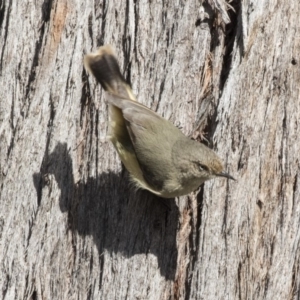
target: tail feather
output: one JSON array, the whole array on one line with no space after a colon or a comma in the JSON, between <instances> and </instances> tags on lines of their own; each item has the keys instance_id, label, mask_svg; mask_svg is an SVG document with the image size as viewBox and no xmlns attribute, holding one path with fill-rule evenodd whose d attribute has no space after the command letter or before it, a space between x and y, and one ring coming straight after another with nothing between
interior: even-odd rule
<instances>
[{"instance_id":1,"label":"tail feather","mask_svg":"<svg viewBox=\"0 0 300 300\"><path fill-rule=\"evenodd\" d=\"M105 91L133 100L137 100L136 99L132 92L131 87L127 83L120 71L119 65L117 59L114 54L113 49L108 45L99 48L97 52L86 55L84 59L84 64L87 71L92 74L101 85Z\"/></svg>"}]
</instances>

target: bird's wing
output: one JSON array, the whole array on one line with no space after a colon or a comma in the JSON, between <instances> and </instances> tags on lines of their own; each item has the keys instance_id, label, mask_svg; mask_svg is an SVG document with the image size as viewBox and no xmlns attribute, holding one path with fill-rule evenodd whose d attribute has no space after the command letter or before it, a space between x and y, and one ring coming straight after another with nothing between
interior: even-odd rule
<instances>
[{"instance_id":1,"label":"bird's wing","mask_svg":"<svg viewBox=\"0 0 300 300\"><path fill-rule=\"evenodd\" d=\"M150 134L154 135L158 133L157 130L162 130L164 126L170 126L170 123L165 119L160 116L142 104L132 100L120 97L116 95L108 93L107 97L108 103L117 107L121 109L124 118L127 122L127 126L129 131L129 133L133 135L132 137L136 136L142 130L148 130Z\"/></svg>"},{"instance_id":2,"label":"bird's wing","mask_svg":"<svg viewBox=\"0 0 300 300\"><path fill-rule=\"evenodd\" d=\"M124 99L110 93L107 98L109 104L116 106L121 109L130 138L138 161L143 173L145 180L157 191L161 189L168 178L167 170L172 170L172 167L165 164L169 164L171 160L165 156L170 156L173 143L173 139L177 136L174 130L179 131L174 125L140 103L132 101L128 99Z\"/></svg>"}]
</instances>

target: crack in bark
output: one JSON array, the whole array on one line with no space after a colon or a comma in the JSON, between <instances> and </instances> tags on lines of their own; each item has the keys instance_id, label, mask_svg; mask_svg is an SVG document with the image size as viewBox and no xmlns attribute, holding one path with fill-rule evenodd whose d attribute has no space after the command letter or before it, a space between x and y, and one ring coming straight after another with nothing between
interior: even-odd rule
<instances>
[{"instance_id":1,"label":"crack in bark","mask_svg":"<svg viewBox=\"0 0 300 300\"><path fill-rule=\"evenodd\" d=\"M294 211L294 209L297 199L296 201L296 196L298 188L297 189L298 181L298 176L297 173L294 177L293 188L293 194L292 207L292 211Z\"/></svg>"},{"instance_id":2,"label":"crack in bark","mask_svg":"<svg viewBox=\"0 0 300 300\"><path fill-rule=\"evenodd\" d=\"M131 41L131 37L128 33L128 25L130 16L129 13L129 9L130 5L129 0L126 0L125 15L125 21L123 35L122 39L123 57L123 68L124 72L122 72L127 74L124 76L127 82L131 85L131 78L129 77L131 73L131 69L130 71L131 66L130 61Z\"/></svg>"},{"instance_id":3,"label":"crack in bark","mask_svg":"<svg viewBox=\"0 0 300 300\"><path fill-rule=\"evenodd\" d=\"M239 262L238 267L238 273L237 271L238 275L238 299L242 300L240 299L242 299L242 285L241 280L242 268L242 264L243 263Z\"/></svg>"},{"instance_id":4,"label":"crack in bark","mask_svg":"<svg viewBox=\"0 0 300 300\"><path fill-rule=\"evenodd\" d=\"M71 57L68 69L68 74L66 80L65 95L68 95L68 91L74 84L74 82L70 75L71 75L73 60L75 52L76 47L77 37L75 37L72 49L73 49L72 54L69 56ZM65 97L65 102L67 99L67 97Z\"/></svg>"},{"instance_id":5,"label":"crack in bark","mask_svg":"<svg viewBox=\"0 0 300 300\"><path fill-rule=\"evenodd\" d=\"M227 254L228 245L227 242L227 233L228 235L227 228L227 221L229 201L229 190L230 192L229 185L229 180L227 180L226 187L226 191L224 207L223 211L224 211L222 227L222 232L224 237L225 251L226 256Z\"/></svg>"},{"instance_id":6,"label":"crack in bark","mask_svg":"<svg viewBox=\"0 0 300 300\"><path fill-rule=\"evenodd\" d=\"M138 28L139 23L138 21L139 17L138 10L138 3L140 3L136 0L133 0L134 10L134 42L134 47L133 51L135 55L136 60L138 63L137 55L137 51L138 47L137 44Z\"/></svg>"},{"instance_id":7,"label":"crack in bark","mask_svg":"<svg viewBox=\"0 0 300 300\"><path fill-rule=\"evenodd\" d=\"M4 20L5 8L5 0L1 0L0 3L0 29L2 26L2 24Z\"/></svg>"},{"instance_id":8,"label":"crack in bark","mask_svg":"<svg viewBox=\"0 0 300 300\"><path fill-rule=\"evenodd\" d=\"M51 12L52 8L53 0L44 0L43 4L42 5L42 21L46 23L50 21Z\"/></svg>"},{"instance_id":9,"label":"crack in bark","mask_svg":"<svg viewBox=\"0 0 300 300\"><path fill-rule=\"evenodd\" d=\"M297 299L299 299L299 280L298 276L299 270L299 257L298 252L299 254L298 250L296 254L297 257L294 262L292 272L291 290L290 293L290 299L294 298L297 294L298 295ZM299 247L298 248L299 250Z\"/></svg>"},{"instance_id":10,"label":"crack in bark","mask_svg":"<svg viewBox=\"0 0 300 300\"><path fill-rule=\"evenodd\" d=\"M12 0L10 0L9 3L7 10L6 21L4 32L4 37L2 43L2 50L0 62L0 75L2 75L3 65L3 58L5 50L7 44L7 40L9 23L11 12ZM1 13L0 17L2 16L1 24L0 28L2 27L2 23L4 19L5 9L5 4L1 7Z\"/></svg>"},{"instance_id":11,"label":"crack in bark","mask_svg":"<svg viewBox=\"0 0 300 300\"><path fill-rule=\"evenodd\" d=\"M80 119L79 121L81 129L83 126L83 118L85 107L90 105L92 102L90 86L87 74L84 68L83 68L81 77L82 81L82 86L80 104L81 102L80 115Z\"/></svg>"},{"instance_id":12,"label":"crack in bark","mask_svg":"<svg viewBox=\"0 0 300 300\"><path fill-rule=\"evenodd\" d=\"M12 102L10 114L10 122L9 120L10 127L12 132L10 142L8 146L7 155L7 161L10 156L13 149L16 135L18 126L18 121L17 119L17 124L14 125L14 104L15 100L13 97Z\"/></svg>"},{"instance_id":13,"label":"crack in bark","mask_svg":"<svg viewBox=\"0 0 300 300\"><path fill-rule=\"evenodd\" d=\"M185 299L190 299L192 291L192 286L190 283L190 278L191 278L196 266L196 264L199 258L198 254L201 252L199 252L200 242L200 230L202 223L202 215L204 199L204 185L202 185L201 189L197 195L197 211L196 216L192 216L190 220L190 227L192 228L191 232L189 236L190 249L190 256L191 258L187 266L186 271L186 276L187 280L185 282ZM194 221L195 217L196 218L197 218L195 224Z\"/></svg>"},{"instance_id":14,"label":"crack in bark","mask_svg":"<svg viewBox=\"0 0 300 300\"><path fill-rule=\"evenodd\" d=\"M101 46L104 45L105 30L106 26L106 20L108 7L106 1L107 0L103 0L102 16L101 29L101 34L99 38L97 40L97 46ZM100 4L96 1L95 2L95 6L94 10L97 10L96 6Z\"/></svg>"},{"instance_id":15,"label":"crack in bark","mask_svg":"<svg viewBox=\"0 0 300 300\"><path fill-rule=\"evenodd\" d=\"M88 17L88 31L90 38L92 46L93 49L93 29L92 24L93 26L93 20L92 13L90 13Z\"/></svg>"},{"instance_id":16,"label":"crack in bark","mask_svg":"<svg viewBox=\"0 0 300 300\"><path fill-rule=\"evenodd\" d=\"M225 53L223 57L223 61L222 68L220 76L220 84L219 89L222 95L224 87L226 81L227 81L232 63L232 54L234 43L236 39L243 31L242 27L241 16L239 19L239 15L241 15L241 4L239 0L234 0L229 4L233 7L235 11L231 10L228 11L231 22L225 26L225 39L224 43L225 49ZM238 33L238 29L240 30Z\"/></svg>"},{"instance_id":17,"label":"crack in bark","mask_svg":"<svg viewBox=\"0 0 300 300\"><path fill-rule=\"evenodd\" d=\"M27 83L25 87L25 93L24 102L22 108L20 112L21 116L24 117L24 111L23 111L26 104L26 100L28 100L28 106L25 113L25 116L27 119L31 103L29 100L29 95L31 91L35 89L36 69L39 64L41 60L40 59L41 50L43 49L43 40L45 33L45 25L50 19L51 12L52 0L45 0L42 7L42 26L41 26L39 31L40 33L35 45L34 53L30 70ZM46 11L47 8L50 11Z\"/></svg>"},{"instance_id":18,"label":"crack in bark","mask_svg":"<svg viewBox=\"0 0 300 300\"><path fill-rule=\"evenodd\" d=\"M48 174L47 168L48 170L49 158L49 149L52 131L53 123L55 116L55 110L53 102L51 98L50 96L49 103L50 109L50 113L47 127L48 129L46 135L46 142L44 154L39 173L34 173L33 176L33 180L34 184L37 194L37 202L38 206L40 206L42 195L42 191L43 187L47 184L48 180L44 176Z\"/></svg>"}]
</instances>

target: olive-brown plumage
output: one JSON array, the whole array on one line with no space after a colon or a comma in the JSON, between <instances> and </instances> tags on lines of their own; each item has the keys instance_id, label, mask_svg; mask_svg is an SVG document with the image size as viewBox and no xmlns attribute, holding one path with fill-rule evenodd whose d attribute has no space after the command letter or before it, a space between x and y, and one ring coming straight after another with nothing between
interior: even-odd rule
<instances>
[{"instance_id":1,"label":"olive-brown plumage","mask_svg":"<svg viewBox=\"0 0 300 300\"><path fill-rule=\"evenodd\" d=\"M233 179L230 175L223 172L223 165L219 157L210 149L204 145L192 140L184 135L177 127L145 106L137 102L130 87L122 76L116 59L110 46L103 46L95 53L86 55L84 61L85 67L98 81L107 93L106 97L109 105L110 116L109 127L109 136L126 168L129 172L133 181L138 187L146 189L161 197L170 198L187 194L198 188L204 181L218 176L222 176Z\"/></svg>"}]
</instances>

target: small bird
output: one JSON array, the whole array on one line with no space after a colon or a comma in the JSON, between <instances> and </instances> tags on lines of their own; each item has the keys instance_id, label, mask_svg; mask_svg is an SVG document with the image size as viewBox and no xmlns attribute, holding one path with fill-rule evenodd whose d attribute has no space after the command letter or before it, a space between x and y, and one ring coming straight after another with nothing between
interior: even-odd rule
<instances>
[{"instance_id":1,"label":"small bird","mask_svg":"<svg viewBox=\"0 0 300 300\"><path fill-rule=\"evenodd\" d=\"M218 176L226 177L235 180L232 176L224 172L221 159L210 149L204 145L187 137L173 124L137 101L130 86L121 74L117 59L111 46L106 45L99 48L97 52L86 55L84 59L84 64L87 71L93 75L105 91L109 109L109 138L113 144L126 168L129 172L132 180L138 188L146 189L154 194L164 198L172 198L185 195L195 190L205 181Z\"/></svg>"}]
</instances>

